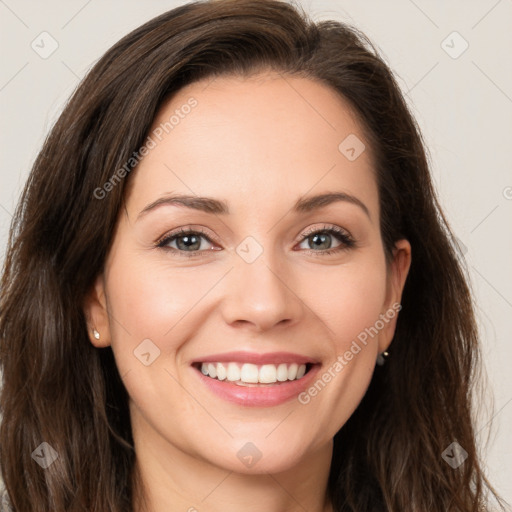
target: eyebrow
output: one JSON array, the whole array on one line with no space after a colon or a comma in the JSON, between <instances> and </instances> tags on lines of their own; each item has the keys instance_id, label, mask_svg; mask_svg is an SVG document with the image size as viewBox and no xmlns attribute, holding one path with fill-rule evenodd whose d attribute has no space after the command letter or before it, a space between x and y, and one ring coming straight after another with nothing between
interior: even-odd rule
<instances>
[{"instance_id":1,"label":"eyebrow","mask_svg":"<svg viewBox=\"0 0 512 512\"><path fill-rule=\"evenodd\" d=\"M137 220L161 206L165 205L182 206L191 209L219 215L227 215L230 213L228 205L225 201L207 197L187 195L166 195L147 205L138 215ZM347 202L357 206L362 209L367 216L371 219L370 213L367 207L361 200L354 196L344 192L331 192L308 197L300 197L291 210L297 213L307 213L327 206L336 202Z\"/></svg>"}]
</instances>

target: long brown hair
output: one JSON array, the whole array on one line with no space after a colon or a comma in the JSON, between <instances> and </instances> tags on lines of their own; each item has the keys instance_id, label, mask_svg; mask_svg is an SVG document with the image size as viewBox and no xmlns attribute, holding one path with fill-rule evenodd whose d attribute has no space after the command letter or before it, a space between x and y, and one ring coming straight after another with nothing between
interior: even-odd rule
<instances>
[{"instance_id":1,"label":"long brown hair","mask_svg":"<svg viewBox=\"0 0 512 512\"><path fill-rule=\"evenodd\" d=\"M134 450L126 394L110 348L95 349L88 338L82 303L96 276L102 272L129 177L119 179L120 174L145 141L159 107L183 86L203 78L233 74L246 76L265 69L316 80L331 87L351 103L366 131L375 157L381 216L381 233L388 260L397 239L407 238L412 245L412 263L404 290L401 311L387 364L375 370L369 389L353 415L335 436L328 491L336 512L391 511L486 511L488 497L496 497L482 470L475 432L472 394L480 365L478 336L466 273L452 242L452 234L436 198L421 134L387 65L364 35L339 21L312 22L300 7L273 0L219 0L189 3L158 16L121 39L95 65L72 96L37 157L13 219L1 285L0 306L0 349L3 386L1 393L0 468L13 508L19 512L117 512L133 510ZM42 442L48 443L59 457L43 471L31 454ZM441 453L454 441L468 453L464 462L455 469L444 460ZM117 181L105 192L104 184L116 176Z\"/></svg>"}]
</instances>

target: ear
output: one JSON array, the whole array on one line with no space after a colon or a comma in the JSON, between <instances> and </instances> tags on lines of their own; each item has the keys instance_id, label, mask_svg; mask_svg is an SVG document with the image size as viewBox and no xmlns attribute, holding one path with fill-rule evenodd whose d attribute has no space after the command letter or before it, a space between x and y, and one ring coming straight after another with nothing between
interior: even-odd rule
<instances>
[{"instance_id":1,"label":"ear","mask_svg":"<svg viewBox=\"0 0 512 512\"><path fill-rule=\"evenodd\" d=\"M93 285L87 294L84 303L84 311L87 321L88 333L91 343L98 348L103 348L111 345L111 337L105 290L104 276L101 274L96 279ZM95 337L94 329L99 335L99 339Z\"/></svg>"},{"instance_id":2,"label":"ear","mask_svg":"<svg viewBox=\"0 0 512 512\"><path fill-rule=\"evenodd\" d=\"M410 244L407 240L403 239L396 242L393 252L393 259L390 264L388 269L386 299L381 313L381 317L384 321L384 327L380 333L379 338L379 353L384 352L390 345L394 335L399 311L401 307L400 303L404 286L411 264L411 248Z\"/></svg>"}]
</instances>

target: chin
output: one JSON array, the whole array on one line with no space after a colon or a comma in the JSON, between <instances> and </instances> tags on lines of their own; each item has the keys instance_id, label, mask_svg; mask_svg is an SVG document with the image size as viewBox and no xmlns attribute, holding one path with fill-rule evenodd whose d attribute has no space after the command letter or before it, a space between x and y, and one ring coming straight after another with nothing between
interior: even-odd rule
<instances>
[{"instance_id":1,"label":"chin","mask_svg":"<svg viewBox=\"0 0 512 512\"><path fill-rule=\"evenodd\" d=\"M255 440L251 441L231 440L231 447L226 447L221 454L217 452L217 457L210 461L225 470L243 474L252 474L252 475L284 472L292 469L297 466L306 455L304 451L305 447L302 441L298 446L296 444L285 446L280 442L278 443L255 436ZM211 456L215 457L215 454L208 454Z\"/></svg>"}]
</instances>

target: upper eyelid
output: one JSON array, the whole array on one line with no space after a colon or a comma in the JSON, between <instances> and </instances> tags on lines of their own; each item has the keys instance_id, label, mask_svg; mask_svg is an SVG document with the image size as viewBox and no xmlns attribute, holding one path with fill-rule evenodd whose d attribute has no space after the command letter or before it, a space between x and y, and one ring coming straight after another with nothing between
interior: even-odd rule
<instances>
[{"instance_id":1,"label":"upper eyelid","mask_svg":"<svg viewBox=\"0 0 512 512\"><path fill-rule=\"evenodd\" d=\"M185 235L193 233L203 236L209 240L214 241L215 237L210 236L209 234L203 231L203 228L198 228L192 227L186 226L188 227L181 227L176 230L172 230L168 232L162 236L157 240L157 244L163 241L165 241L171 238L177 237L181 235Z\"/></svg>"},{"instance_id":2,"label":"upper eyelid","mask_svg":"<svg viewBox=\"0 0 512 512\"><path fill-rule=\"evenodd\" d=\"M302 236L301 240L310 235L314 233L327 231L325 232L333 231L339 234L340 232L350 237L353 237L348 230L339 226L324 224L324 227L314 227L306 229L306 231L302 232Z\"/></svg>"}]
</instances>

